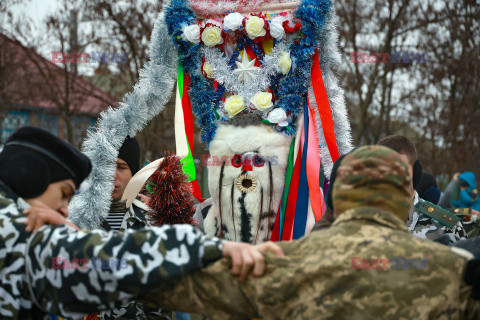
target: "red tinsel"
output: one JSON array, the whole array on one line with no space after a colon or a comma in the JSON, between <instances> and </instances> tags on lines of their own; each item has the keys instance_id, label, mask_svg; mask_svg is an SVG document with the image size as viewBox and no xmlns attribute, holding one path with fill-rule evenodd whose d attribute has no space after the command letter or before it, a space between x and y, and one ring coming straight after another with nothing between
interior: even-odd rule
<instances>
[{"instance_id":1,"label":"red tinsel","mask_svg":"<svg viewBox=\"0 0 480 320\"><path fill-rule=\"evenodd\" d=\"M195 211L195 202L192 189L187 176L183 171L181 162L179 157L175 155L167 154L155 172L151 175L146 184L149 198L147 205L152 209L147 213L148 219L153 226L160 226L164 224L194 224L193 216Z\"/></svg>"},{"instance_id":2,"label":"red tinsel","mask_svg":"<svg viewBox=\"0 0 480 320\"><path fill-rule=\"evenodd\" d=\"M289 25L289 21L284 21L282 25L284 28L286 33L291 33L296 32L300 30L302 26L301 23L296 23L294 27L292 29Z\"/></svg>"}]
</instances>

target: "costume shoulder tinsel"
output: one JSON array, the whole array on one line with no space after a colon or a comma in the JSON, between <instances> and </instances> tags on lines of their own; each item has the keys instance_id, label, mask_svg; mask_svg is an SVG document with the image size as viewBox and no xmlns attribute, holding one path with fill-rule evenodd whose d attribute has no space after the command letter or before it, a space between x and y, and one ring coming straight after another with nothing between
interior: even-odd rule
<instances>
[{"instance_id":1,"label":"costume shoulder tinsel","mask_svg":"<svg viewBox=\"0 0 480 320\"><path fill-rule=\"evenodd\" d=\"M101 114L96 130L89 133L83 144L83 150L92 162L93 168L90 177L86 181L82 192L73 198L69 206L70 217L71 221L81 228L92 230L98 228L108 214L113 190L113 179L115 172L115 165L118 154L118 150L127 136L134 136L143 129L147 122L160 113L171 96L175 83L177 71L177 57L175 48L170 40L165 26L163 14L159 14L154 27L150 48L150 61L140 73L140 80L135 86L133 92L125 95L118 109L110 108Z\"/></svg>"}]
</instances>

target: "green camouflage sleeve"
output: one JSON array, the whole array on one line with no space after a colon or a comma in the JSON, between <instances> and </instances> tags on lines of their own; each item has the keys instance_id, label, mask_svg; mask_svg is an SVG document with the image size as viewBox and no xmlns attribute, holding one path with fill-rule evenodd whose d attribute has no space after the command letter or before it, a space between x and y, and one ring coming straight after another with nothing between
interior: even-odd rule
<instances>
[{"instance_id":1,"label":"green camouflage sleeve","mask_svg":"<svg viewBox=\"0 0 480 320\"><path fill-rule=\"evenodd\" d=\"M255 296L251 294L245 296L243 284L233 277L231 273L228 259L224 258L217 262L184 278L170 288L169 288L148 293L144 296L137 299L137 301L148 307L161 306L167 309L199 314L204 315L213 320L238 319L246 319L258 317L257 310L250 304L251 299L255 300Z\"/></svg>"},{"instance_id":2,"label":"green camouflage sleeve","mask_svg":"<svg viewBox=\"0 0 480 320\"><path fill-rule=\"evenodd\" d=\"M465 319L477 320L480 319L480 301L470 298L468 298L466 307L465 312ZM470 293L470 288L465 289Z\"/></svg>"},{"instance_id":3,"label":"green camouflage sleeve","mask_svg":"<svg viewBox=\"0 0 480 320\"><path fill-rule=\"evenodd\" d=\"M207 238L189 225L176 225L116 233L97 230L92 232L79 232L67 227L44 227L29 239L26 260L27 282L32 300L36 300L37 304L46 311L66 317L75 318L85 314L113 308L116 302L127 303L139 295L144 294L150 290L167 286L194 270L220 258L222 254L223 241L216 238Z\"/></svg>"},{"instance_id":4,"label":"green camouflage sleeve","mask_svg":"<svg viewBox=\"0 0 480 320\"><path fill-rule=\"evenodd\" d=\"M289 256L295 253L294 242L288 243L279 243L285 254L286 258L281 258L270 252L265 252L265 274L261 277L248 276L244 282L240 282L232 275L229 259L224 258L205 268L196 271L181 280L170 288L155 291L138 298L137 301L147 306L160 306L170 310L174 310L200 314L204 315L213 320L261 318L265 314L276 315L271 319L288 319L284 312L284 304L291 299L290 286L294 286L296 274L288 266L295 266L291 259L298 259L298 254L293 258Z\"/></svg>"}]
</instances>

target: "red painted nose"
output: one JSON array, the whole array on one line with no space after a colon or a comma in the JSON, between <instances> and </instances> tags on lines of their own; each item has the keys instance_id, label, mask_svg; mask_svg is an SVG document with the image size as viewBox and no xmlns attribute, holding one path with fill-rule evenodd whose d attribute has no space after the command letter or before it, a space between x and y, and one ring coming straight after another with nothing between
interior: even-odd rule
<instances>
[{"instance_id":1,"label":"red painted nose","mask_svg":"<svg viewBox=\"0 0 480 320\"><path fill-rule=\"evenodd\" d=\"M252 161L249 156L248 156L243 159L242 167L242 171L253 171Z\"/></svg>"}]
</instances>

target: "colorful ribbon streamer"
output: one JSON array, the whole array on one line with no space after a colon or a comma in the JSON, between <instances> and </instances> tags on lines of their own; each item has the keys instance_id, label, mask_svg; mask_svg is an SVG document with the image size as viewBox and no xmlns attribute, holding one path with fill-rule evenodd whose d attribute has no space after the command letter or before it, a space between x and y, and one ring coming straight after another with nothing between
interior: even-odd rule
<instances>
[{"instance_id":1,"label":"colorful ribbon streamer","mask_svg":"<svg viewBox=\"0 0 480 320\"><path fill-rule=\"evenodd\" d=\"M334 164L339 157L339 153L338 149L334 130L333 119L330 106L327 95L322 76L320 65L318 50L315 50L315 53L312 58L313 62L312 66L311 79L313 89L319 112L323 130L327 146L333 162Z\"/></svg>"},{"instance_id":2,"label":"colorful ribbon streamer","mask_svg":"<svg viewBox=\"0 0 480 320\"><path fill-rule=\"evenodd\" d=\"M309 113L307 104L305 104L304 109L304 124L302 132L301 143L301 161L299 181L299 185L297 193L297 201L295 209L295 214L293 230L293 239L298 239L304 236L306 228L308 212L309 188L307 177L307 155L308 147L309 117Z\"/></svg>"},{"instance_id":3,"label":"colorful ribbon streamer","mask_svg":"<svg viewBox=\"0 0 480 320\"><path fill-rule=\"evenodd\" d=\"M190 77L183 72L183 67L179 62L178 71L177 90L175 116L175 127L176 149L176 154L182 157L183 171L189 176L189 180L192 187L194 196L198 201L203 202L205 199L201 195L201 190L197 180L196 179L196 174L192 151L193 149L193 116L191 102L188 93L188 89L190 82Z\"/></svg>"},{"instance_id":4,"label":"colorful ribbon streamer","mask_svg":"<svg viewBox=\"0 0 480 320\"><path fill-rule=\"evenodd\" d=\"M284 191L277 215L271 239L273 241L298 239L305 234L308 212L308 200L310 199L311 206L316 222L322 217L326 209L323 190L320 185L320 179L324 180L320 168L321 162L315 111L308 103L308 98L304 109L304 121L300 141L296 141L299 146L295 146L295 140L293 140L290 149ZM328 149L333 162L337 160L339 155L334 128L332 114L321 72L318 51L315 52L312 58L312 67L311 78L314 95Z\"/></svg>"},{"instance_id":5,"label":"colorful ribbon streamer","mask_svg":"<svg viewBox=\"0 0 480 320\"><path fill-rule=\"evenodd\" d=\"M307 158L307 175L311 204L316 221L320 220L326 210L326 206L323 195L323 191L320 186L321 176L321 171L320 169L321 165L320 150L314 109L309 105L308 109L309 111L308 143Z\"/></svg>"}]
</instances>

